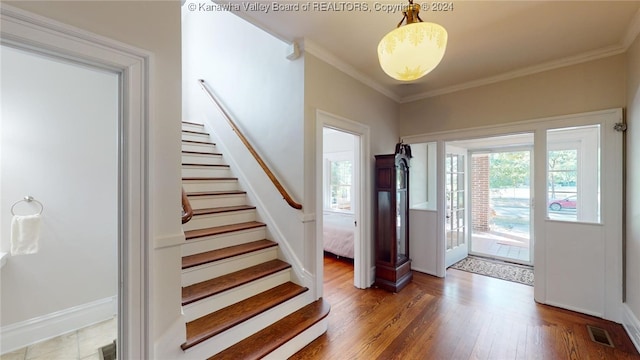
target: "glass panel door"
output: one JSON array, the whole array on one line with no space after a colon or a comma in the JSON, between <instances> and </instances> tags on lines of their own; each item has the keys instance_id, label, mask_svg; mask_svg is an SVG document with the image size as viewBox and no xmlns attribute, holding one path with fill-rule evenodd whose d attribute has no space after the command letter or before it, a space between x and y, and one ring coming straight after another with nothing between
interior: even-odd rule
<instances>
[{"instance_id":1,"label":"glass panel door","mask_svg":"<svg viewBox=\"0 0 640 360\"><path fill-rule=\"evenodd\" d=\"M446 268L468 256L466 213L466 179L465 175L466 165L466 150L447 145L446 149L445 166L445 199L446 203L445 208L445 247L446 251L445 262Z\"/></svg>"}]
</instances>

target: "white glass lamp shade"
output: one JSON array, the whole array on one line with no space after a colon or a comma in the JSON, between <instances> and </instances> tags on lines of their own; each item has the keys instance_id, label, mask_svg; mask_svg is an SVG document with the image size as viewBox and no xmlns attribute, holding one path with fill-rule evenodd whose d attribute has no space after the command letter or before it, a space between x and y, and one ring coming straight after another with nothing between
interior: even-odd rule
<instances>
[{"instance_id":1,"label":"white glass lamp shade","mask_svg":"<svg viewBox=\"0 0 640 360\"><path fill-rule=\"evenodd\" d=\"M385 73L391 77L403 81L410 81L418 79L431 71L439 64L445 53L448 35L445 29L438 24L425 22L416 22L396 28L383 37L378 46L378 55L380 64Z\"/></svg>"}]
</instances>

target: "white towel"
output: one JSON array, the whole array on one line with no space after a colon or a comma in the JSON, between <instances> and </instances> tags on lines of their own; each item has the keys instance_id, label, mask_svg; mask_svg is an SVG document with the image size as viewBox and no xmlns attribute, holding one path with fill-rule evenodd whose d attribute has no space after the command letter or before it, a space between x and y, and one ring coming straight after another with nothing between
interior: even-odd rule
<instances>
[{"instance_id":1,"label":"white towel","mask_svg":"<svg viewBox=\"0 0 640 360\"><path fill-rule=\"evenodd\" d=\"M17 215L13 216L11 227L11 255L33 254L38 251L38 247L40 228L41 217L38 213L34 215L27 215L23 216Z\"/></svg>"}]
</instances>

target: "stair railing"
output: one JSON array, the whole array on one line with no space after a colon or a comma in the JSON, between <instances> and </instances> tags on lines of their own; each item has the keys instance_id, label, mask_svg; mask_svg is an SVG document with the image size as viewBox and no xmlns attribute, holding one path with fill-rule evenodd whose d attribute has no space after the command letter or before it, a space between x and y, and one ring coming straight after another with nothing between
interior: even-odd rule
<instances>
[{"instance_id":1,"label":"stair railing","mask_svg":"<svg viewBox=\"0 0 640 360\"><path fill-rule=\"evenodd\" d=\"M206 86L204 80L198 79L199 83L201 87L221 112L233 130L238 136L242 142L253 156L263 170L280 193L285 201L294 209L302 209L302 205L293 200L292 198L263 160L237 126L223 107L220 101Z\"/></svg>"},{"instance_id":2,"label":"stair railing","mask_svg":"<svg viewBox=\"0 0 640 360\"><path fill-rule=\"evenodd\" d=\"M186 193L183 187L182 190L182 201L181 199L182 205L182 224L184 224L191 220L193 216L193 210L189 201Z\"/></svg>"}]
</instances>

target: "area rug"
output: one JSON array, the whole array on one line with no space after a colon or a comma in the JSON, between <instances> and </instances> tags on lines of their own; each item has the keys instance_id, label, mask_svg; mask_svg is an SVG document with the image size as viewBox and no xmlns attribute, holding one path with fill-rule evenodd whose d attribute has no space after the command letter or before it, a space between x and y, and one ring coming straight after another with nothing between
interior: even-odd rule
<instances>
[{"instance_id":1,"label":"area rug","mask_svg":"<svg viewBox=\"0 0 640 360\"><path fill-rule=\"evenodd\" d=\"M534 285L534 275L533 268L529 266L520 265L471 256L468 257L452 265L451 268L488 276L532 286Z\"/></svg>"}]
</instances>

